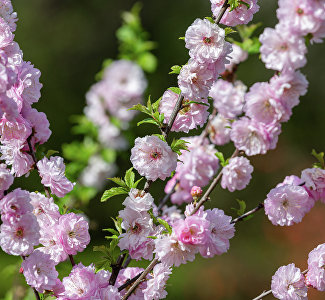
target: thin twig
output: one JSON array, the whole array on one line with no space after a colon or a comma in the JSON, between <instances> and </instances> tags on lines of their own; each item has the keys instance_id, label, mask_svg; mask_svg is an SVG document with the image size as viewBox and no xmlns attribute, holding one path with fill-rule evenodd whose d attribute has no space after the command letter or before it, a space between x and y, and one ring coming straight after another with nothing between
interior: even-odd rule
<instances>
[{"instance_id":1,"label":"thin twig","mask_svg":"<svg viewBox=\"0 0 325 300\"><path fill-rule=\"evenodd\" d=\"M122 265L126 255L125 253L120 255L119 256L115 264L111 264L112 269L112 273L109 280L109 285L110 285L114 286L115 284L120 271L122 269Z\"/></svg>"},{"instance_id":2,"label":"thin twig","mask_svg":"<svg viewBox=\"0 0 325 300\"><path fill-rule=\"evenodd\" d=\"M154 267L159 261L156 257L143 272L135 282L130 288L127 293L123 296L122 300L125 300L129 298L129 297L141 282L148 274Z\"/></svg>"},{"instance_id":3,"label":"thin twig","mask_svg":"<svg viewBox=\"0 0 325 300\"><path fill-rule=\"evenodd\" d=\"M120 292L124 289L126 288L133 283L140 277L143 272L140 273L134 277L130 279L129 279L122 285L118 288L118 292Z\"/></svg>"},{"instance_id":4,"label":"thin twig","mask_svg":"<svg viewBox=\"0 0 325 300\"><path fill-rule=\"evenodd\" d=\"M216 24L219 24L224 14L229 6L228 1L229 0L226 0L221 8L221 9L219 13L219 14L215 20Z\"/></svg>"},{"instance_id":5,"label":"thin twig","mask_svg":"<svg viewBox=\"0 0 325 300\"><path fill-rule=\"evenodd\" d=\"M73 255L69 255L69 259L71 263L72 267L74 267L76 265L74 260Z\"/></svg>"},{"instance_id":6,"label":"thin twig","mask_svg":"<svg viewBox=\"0 0 325 300\"><path fill-rule=\"evenodd\" d=\"M148 193L149 190L152 183L152 180L147 180L144 187L143 191L146 193Z\"/></svg>"},{"instance_id":7,"label":"thin twig","mask_svg":"<svg viewBox=\"0 0 325 300\"><path fill-rule=\"evenodd\" d=\"M191 213L190 215L191 215L195 214L204 203L209 200L209 197L211 193L217 185L221 179L223 174L221 170L217 176L212 182L203 196L200 200L196 205L194 209ZM239 153L239 151L237 148L232 155L231 158L232 158L236 157Z\"/></svg>"},{"instance_id":8,"label":"thin twig","mask_svg":"<svg viewBox=\"0 0 325 300\"><path fill-rule=\"evenodd\" d=\"M180 93L171 115L167 126L165 127L163 136L164 136L165 140L166 139L173 125L179 111L181 110L182 106L183 98L184 98L181 93Z\"/></svg>"},{"instance_id":9,"label":"thin twig","mask_svg":"<svg viewBox=\"0 0 325 300\"><path fill-rule=\"evenodd\" d=\"M32 156L33 161L35 165L35 169L38 170L37 163L38 162L36 157L35 153L31 144L31 140L32 136L31 134L27 139L27 141L29 149L28 153ZM51 197L51 193L49 188L45 186L44 187L46 196L49 198Z\"/></svg>"},{"instance_id":10,"label":"thin twig","mask_svg":"<svg viewBox=\"0 0 325 300\"><path fill-rule=\"evenodd\" d=\"M130 263L132 259L130 255L126 258L126 259L123 265L122 266L123 269L126 269Z\"/></svg>"},{"instance_id":11,"label":"thin twig","mask_svg":"<svg viewBox=\"0 0 325 300\"><path fill-rule=\"evenodd\" d=\"M173 187L169 193L165 195L163 199L160 202L158 206L158 212L160 212L171 196L175 191L176 187L179 182L179 180L176 180L176 181Z\"/></svg>"},{"instance_id":12,"label":"thin twig","mask_svg":"<svg viewBox=\"0 0 325 300\"><path fill-rule=\"evenodd\" d=\"M243 220L248 216L253 214L263 208L264 208L264 203L259 203L259 205L255 208L247 212L235 219L234 219L230 222L231 224L236 223Z\"/></svg>"}]
</instances>

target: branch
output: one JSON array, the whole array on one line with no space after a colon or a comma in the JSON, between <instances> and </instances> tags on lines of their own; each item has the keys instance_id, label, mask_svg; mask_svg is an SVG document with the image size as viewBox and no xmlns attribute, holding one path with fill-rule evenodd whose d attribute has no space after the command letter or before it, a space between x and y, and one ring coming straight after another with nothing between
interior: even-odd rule
<instances>
[{"instance_id":1,"label":"branch","mask_svg":"<svg viewBox=\"0 0 325 300\"><path fill-rule=\"evenodd\" d=\"M226 0L223 5L219 13L219 14L215 20L216 24L219 24L224 14L229 6L228 1L229 0Z\"/></svg>"},{"instance_id":2,"label":"branch","mask_svg":"<svg viewBox=\"0 0 325 300\"><path fill-rule=\"evenodd\" d=\"M167 126L165 127L163 135L165 139L166 139L171 129L179 111L182 109L182 103L184 98L181 93L180 93L171 115Z\"/></svg>"},{"instance_id":3,"label":"branch","mask_svg":"<svg viewBox=\"0 0 325 300\"><path fill-rule=\"evenodd\" d=\"M70 254L69 257L72 267L76 266L75 265L75 262L73 257L74 256Z\"/></svg>"},{"instance_id":4,"label":"branch","mask_svg":"<svg viewBox=\"0 0 325 300\"><path fill-rule=\"evenodd\" d=\"M133 283L140 277L143 272L140 272L140 273L131 279L129 279L122 285L118 288L118 292L120 292L124 289L126 288Z\"/></svg>"},{"instance_id":5,"label":"branch","mask_svg":"<svg viewBox=\"0 0 325 300\"><path fill-rule=\"evenodd\" d=\"M204 203L209 200L209 197L211 193L217 185L221 179L223 174L221 170L215 179L214 179L205 193L198 203L196 205L194 209L191 213L190 215L191 215L195 214ZM231 158L238 156L239 152L239 151L237 148L232 155Z\"/></svg>"},{"instance_id":6,"label":"branch","mask_svg":"<svg viewBox=\"0 0 325 300\"><path fill-rule=\"evenodd\" d=\"M122 299L123 300L125 300L129 298L129 297L141 282L154 267L159 261L156 257L143 272L135 282L130 288L127 293L126 293Z\"/></svg>"},{"instance_id":7,"label":"branch","mask_svg":"<svg viewBox=\"0 0 325 300\"><path fill-rule=\"evenodd\" d=\"M243 220L248 216L253 214L263 208L264 208L264 203L259 203L259 205L255 208L247 212L235 219L234 219L230 222L231 224L236 223Z\"/></svg>"},{"instance_id":8,"label":"branch","mask_svg":"<svg viewBox=\"0 0 325 300\"><path fill-rule=\"evenodd\" d=\"M114 286L117 279L119 273L122 268L122 265L126 255L125 253L119 256L116 262L116 263L111 265L112 269L112 273L109 280L109 285L110 285Z\"/></svg>"},{"instance_id":9,"label":"branch","mask_svg":"<svg viewBox=\"0 0 325 300\"><path fill-rule=\"evenodd\" d=\"M31 140L32 136L31 134L27 139L28 147L29 147L29 151L28 151L29 153L32 157L33 161L35 165L35 168L38 172L37 162L38 162L36 158L35 153L31 144ZM46 196L49 198L51 197L50 189L49 188L44 186Z\"/></svg>"},{"instance_id":10,"label":"branch","mask_svg":"<svg viewBox=\"0 0 325 300\"><path fill-rule=\"evenodd\" d=\"M176 181L172 189L169 193L164 196L164 197L160 202L158 208L158 212L162 210L163 207L167 202L171 196L175 191L176 187L179 182L179 180L176 180Z\"/></svg>"}]
</instances>

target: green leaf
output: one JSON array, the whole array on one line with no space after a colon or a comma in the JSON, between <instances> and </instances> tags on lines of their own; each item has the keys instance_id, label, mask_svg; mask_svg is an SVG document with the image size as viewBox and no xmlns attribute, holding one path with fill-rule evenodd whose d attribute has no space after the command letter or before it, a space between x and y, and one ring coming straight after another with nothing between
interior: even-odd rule
<instances>
[{"instance_id":1,"label":"green leaf","mask_svg":"<svg viewBox=\"0 0 325 300\"><path fill-rule=\"evenodd\" d=\"M116 177L112 178L106 178L112 181L118 185L125 188L127 187L126 183L120 178Z\"/></svg>"},{"instance_id":2,"label":"green leaf","mask_svg":"<svg viewBox=\"0 0 325 300\"><path fill-rule=\"evenodd\" d=\"M179 40L185 40L185 37L179 37Z\"/></svg>"},{"instance_id":3,"label":"green leaf","mask_svg":"<svg viewBox=\"0 0 325 300\"><path fill-rule=\"evenodd\" d=\"M129 190L125 188L121 187L114 187L110 189L105 191L102 196L101 198L101 202L105 202L106 201L112 197L118 195L124 194L128 194Z\"/></svg>"},{"instance_id":4,"label":"green leaf","mask_svg":"<svg viewBox=\"0 0 325 300\"><path fill-rule=\"evenodd\" d=\"M180 93L181 95L181 91L180 88L176 87L170 87L167 89L179 95Z\"/></svg>"},{"instance_id":5,"label":"green leaf","mask_svg":"<svg viewBox=\"0 0 325 300\"><path fill-rule=\"evenodd\" d=\"M316 167L318 167L324 169L325 167L324 156L324 152L317 153L314 148L311 153L318 161L319 162L313 165Z\"/></svg>"},{"instance_id":6,"label":"green leaf","mask_svg":"<svg viewBox=\"0 0 325 300\"><path fill-rule=\"evenodd\" d=\"M45 156L48 158L54 154L60 153L58 152L60 151L52 150L48 150Z\"/></svg>"},{"instance_id":7,"label":"green leaf","mask_svg":"<svg viewBox=\"0 0 325 300\"><path fill-rule=\"evenodd\" d=\"M170 234L172 233L172 228L168 223L168 222L160 218L157 218L157 220L159 223L159 224L163 225L166 229L169 235Z\"/></svg>"},{"instance_id":8,"label":"green leaf","mask_svg":"<svg viewBox=\"0 0 325 300\"><path fill-rule=\"evenodd\" d=\"M262 26L262 23L260 22L258 23L257 23L249 25L240 25L236 26L236 30L237 29L239 34L243 41L244 40L251 38L251 37L256 30L257 29Z\"/></svg>"},{"instance_id":9,"label":"green leaf","mask_svg":"<svg viewBox=\"0 0 325 300\"><path fill-rule=\"evenodd\" d=\"M137 188L138 184L143 180L143 177L141 178L134 183L133 188Z\"/></svg>"},{"instance_id":10,"label":"green leaf","mask_svg":"<svg viewBox=\"0 0 325 300\"><path fill-rule=\"evenodd\" d=\"M112 219L116 228L120 235L121 233L122 235L122 227L121 225L123 221L123 219L119 217L117 217L116 220L113 218Z\"/></svg>"},{"instance_id":11,"label":"green leaf","mask_svg":"<svg viewBox=\"0 0 325 300\"><path fill-rule=\"evenodd\" d=\"M102 158L108 163L111 163L115 162L116 158L116 151L114 149L106 148L102 150L101 153Z\"/></svg>"},{"instance_id":12,"label":"green leaf","mask_svg":"<svg viewBox=\"0 0 325 300\"><path fill-rule=\"evenodd\" d=\"M213 24L215 24L215 22L213 18L209 17L205 17L205 19L206 19L212 23Z\"/></svg>"},{"instance_id":13,"label":"green leaf","mask_svg":"<svg viewBox=\"0 0 325 300\"><path fill-rule=\"evenodd\" d=\"M203 102L192 101L188 101L190 102L186 102L186 104L192 104L193 103L194 104L208 106L208 107L211 106L207 103Z\"/></svg>"},{"instance_id":14,"label":"green leaf","mask_svg":"<svg viewBox=\"0 0 325 300\"><path fill-rule=\"evenodd\" d=\"M159 134L154 134L152 135L156 136L163 141L166 142L166 140L163 135Z\"/></svg>"},{"instance_id":15,"label":"green leaf","mask_svg":"<svg viewBox=\"0 0 325 300\"><path fill-rule=\"evenodd\" d=\"M225 162L224 156L223 153L218 151L218 152L215 153L215 156L219 159L221 166L222 164L222 167Z\"/></svg>"},{"instance_id":16,"label":"green leaf","mask_svg":"<svg viewBox=\"0 0 325 300\"><path fill-rule=\"evenodd\" d=\"M127 110L136 110L142 112L151 116L151 113L146 106L139 104L137 104L132 107Z\"/></svg>"},{"instance_id":17,"label":"green leaf","mask_svg":"<svg viewBox=\"0 0 325 300\"><path fill-rule=\"evenodd\" d=\"M238 199L235 200L237 201L239 205L239 209L231 208L236 211L238 216L240 216L244 214L246 209L246 205L245 201Z\"/></svg>"},{"instance_id":18,"label":"green leaf","mask_svg":"<svg viewBox=\"0 0 325 300\"><path fill-rule=\"evenodd\" d=\"M225 36L229 35L230 34L238 32L230 27L227 27L223 30L225 30Z\"/></svg>"},{"instance_id":19,"label":"green leaf","mask_svg":"<svg viewBox=\"0 0 325 300\"><path fill-rule=\"evenodd\" d=\"M158 238L155 236L148 236L146 237L154 240Z\"/></svg>"},{"instance_id":20,"label":"green leaf","mask_svg":"<svg viewBox=\"0 0 325 300\"><path fill-rule=\"evenodd\" d=\"M172 71L168 73L171 74L180 74L181 69L182 67L178 65L175 65L171 67L171 69Z\"/></svg>"},{"instance_id":21,"label":"green leaf","mask_svg":"<svg viewBox=\"0 0 325 300\"><path fill-rule=\"evenodd\" d=\"M188 143L190 143L186 141L181 139L177 140L178 139L174 139L171 145L171 147L172 151L178 154L179 155L181 155L182 154L180 150L184 150L189 151L189 150L187 146Z\"/></svg>"},{"instance_id":22,"label":"green leaf","mask_svg":"<svg viewBox=\"0 0 325 300\"><path fill-rule=\"evenodd\" d=\"M109 228L105 229L103 229L103 231L107 231L114 235L119 235L119 231L118 233L115 229Z\"/></svg>"},{"instance_id":23,"label":"green leaf","mask_svg":"<svg viewBox=\"0 0 325 300\"><path fill-rule=\"evenodd\" d=\"M137 123L137 126L141 126L140 125L148 123L149 124L153 124L159 126L160 126L159 122L151 118L147 118Z\"/></svg>"},{"instance_id":24,"label":"green leaf","mask_svg":"<svg viewBox=\"0 0 325 300\"><path fill-rule=\"evenodd\" d=\"M152 53L148 52L144 52L138 57L137 62L140 67L146 72L151 73L155 71L157 67L158 61L157 63L157 59ZM146 48L149 50L151 50L147 48L149 47Z\"/></svg>"},{"instance_id":25,"label":"green leaf","mask_svg":"<svg viewBox=\"0 0 325 300\"><path fill-rule=\"evenodd\" d=\"M154 225L156 225L156 226L160 224L159 222L153 213L153 209L151 208L148 212L150 216L153 221Z\"/></svg>"},{"instance_id":26,"label":"green leaf","mask_svg":"<svg viewBox=\"0 0 325 300\"><path fill-rule=\"evenodd\" d=\"M124 179L126 184L129 188L133 188L134 184L135 177L135 173L132 171L133 169L134 168L130 168L130 169L126 171Z\"/></svg>"},{"instance_id":27,"label":"green leaf","mask_svg":"<svg viewBox=\"0 0 325 300\"><path fill-rule=\"evenodd\" d=\"M247 3L241 0L228 0L228 3L230 7L230 11L234 10L235 9L242 4L246 6L248 10L250 7L251 6Z\"/></svg>"},{"instance_id":28,"label":"green leaf","mask_svg":"<svg viewBox=\"0 0 325 300\"><path fill-rule=\"evenodd\" d=\"M239 0L239 3L245 5L247 8L248 10L250 7L250 5L248 3L241 0Z\"/></svg>"},{"instance_id":29,"label":"green leaf","mask_svg":"<svg viewBox=\"0 0 325 300\"><path fill-rule=\"evenodd\" d=\"M152 104L153 110L156 111L158 110L160 101L161 101L162 97L161 96L158 100L153 103Z\"/></svg>"}]
</instances>

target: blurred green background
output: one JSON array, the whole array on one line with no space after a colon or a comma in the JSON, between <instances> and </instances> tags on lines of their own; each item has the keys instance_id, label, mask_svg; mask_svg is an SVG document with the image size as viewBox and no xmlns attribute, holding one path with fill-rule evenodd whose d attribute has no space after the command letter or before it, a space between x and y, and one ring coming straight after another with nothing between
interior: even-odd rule
<instances>
[{"instance_id":1,"label":"blurred green background","mask_svg":"<svg viewBox=\"0 0 325 300\"><path fill-rule=\"evenodd\" d=\"M85 103L85 93L94 82L94 76L100 69L104 58L115 58L118 52L115 33L121 22L120 15L122 11L130 9L136 1L126 0L13 0L13 6L19 17L16 38L24 53L24 59L30 61L42 71L41 81L43 85L41 101L34 106L47 114L53 134L47 145L48 149L60 150L62 144L77 138L71 134L70 115L81 114ZM198 257L195 261L176 269L168 283L168 299L221 299L228 300L251 299L270 286L271 277L279 266L293 262L302 269L306 269L308 253L319 244L325 242L325 205L318 203L301 223L287 228L273 226L261 211L251 220L236 225L236 236L231 241L231 248L227 254L207 260ZM307 77L310 83L308 94L301 98L301 104L294 109L294 113L289 123L284 124L277 148L266 155L251 158L255 169L253 179L247 189L241 192L231 193L216 189L208 206L215 206L225 210L226 214L235 215L231 207L237 207L236 198L245 200L249 209L255 207L275 185L287 175L295 174L299 176L301 170L310 166L313 161L310 152L314 148L318 151L325 151L324 135L325 95L325 45L316 44L309 47L308 64L302 71ZM176 86L176 77L168 74L170 66L185 63L189 57L183 41L178 39L195 19L210 16L210 2L206 0L175 0L156 1L142 0L143 5L142 16L143 26L150 34L152 40L157 42L158 47L154 52L159 62L157 73L148 76L149 84L148 93L155 99L159 98L168 86ZM92 245L104 244L104 234L100 229L110 225L110 219L121 207L121 197L101 204L98 199L92 200L86 212L91 222ZM25 290L20 285L22 276L8 264L20 261L1 252L0 261L1 270L0 293L1 297L14 286L17 300ZM256 54L238 68L238 78L249 86L255 82L268 80L273 72L266 70ZM262 21L264 26L274 26L277 21L275 17L276 1L260 0L261 11L255 15L254 22ZM99 256L90 248L75 259L87 265ZM27 185L20 179L19 184L32 191L40 189L38 176L32 174ZM153 185L152 193L157 200L162 194L161 181ZM324 294L311 290L309 299L324 299ZM137 129L137 134L143 136L152 128L143 126ZM124 162L119 165L121 175L130 166L130 162ZM63 274L67 274L71 267L66 263L59 266ZM228 146L225 151L232 151Z\"/></svg>"}]
</instances>

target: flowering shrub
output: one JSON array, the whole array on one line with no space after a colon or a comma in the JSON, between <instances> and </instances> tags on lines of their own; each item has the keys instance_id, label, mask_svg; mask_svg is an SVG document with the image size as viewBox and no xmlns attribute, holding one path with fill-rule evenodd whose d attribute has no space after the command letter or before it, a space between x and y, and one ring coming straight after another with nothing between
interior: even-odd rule
<instances>
[{"instance_id":1,"label":"flowering shrub","mask_svg":"<svg viewBox=\"0 0 325 300\"><path fill-rule=\"evenodd\" d=\"M77 132L84 134L84 140L64 146L64 155L73 161L66 167L63 158L51 150L45 154L39 146L47 142L51 133L46 115L32 107L41 97L40 71L29 62L23 61L23 53L14 39L17 17L9 0L0 0L0 43L2 74L0 89L0 130L1 134L0 207L2 224L0 228L0 245L3 251L22 258L20 270L37 299L162 299L167 297L166 284L174 268L192 261L198 256L209 258L226 253L236 232L235 225L263 209L273 225L288 226L301 222L317 201L325 202L325 172L324 153L312 152L318 162L301 170L301 176L288 176L267 193L264 200L255 208L246 212L246 202L239 200L238 218L229 217L221 208L206 209L205 205L217 185L231 192L245 189L249 184L254 170L250 158L276 148L283 122L288 122L300 99L307 91L308 81L298 69L307 64L306 54L309 44L321 42L325 35L325 5L319 0L290 1L280 0L277 12L279 23L274 28L265 28L259 38L253 36L258 25L247 25L259 9L257 0L245 1L233 0L211 1L212 18L196 19L185 32L185 47L190 51L187 64L171 66L171 74L177 74L178 87L168 87L158 100L142 102L147 83L144 73L155 70L156 59L150 52L154 46L143 33L137 8L124 16L124 23L118 34L121 41L121 58L116 61L107 60L95 83L86 95L87 103L83 116L77 118ZM90 244L89 221L84 214L72 207L85 192L84 205L103 188L104 180L107 176L115 186L105 190L101 198L102 203L118 195L124 195L124 200L114 221L115 228L106 228L108 242L93 249L104 254L103 259L86 266L81 262L76 265L74 256L83 251ZM271 292L278 299L307 299L308 288L324 291L324 244L320 244L309 253L307 270L302 272L294 263L279 268L272 278L271 289L254 299L260 299ZM128 148L127 140L121 136L138 111L147 116L136 125L149 124L155 133L133 139L130 159L133 167L126 171L123 178L113 177L118 164L117 153ZM248 88L236 78L238 65L257 52L266 68L276 71L268 82L256 82ZM14 179L33 172L38 174L44 191L32 192L13 187ZM152 184L159 184L166 194L159 203L150 191ZM66 277L59 276L58 264L70 260L72 267ZM177 138L173 132L185 133L203 127L199 135ZM128 267L132 261L150 260L146 268ZM234 150L229 156L215 148L230 143ZM128 40L123 29L138 37L137 44ZM240 40L231 37L238 31Z\"/></svg>"}]
</instances>

